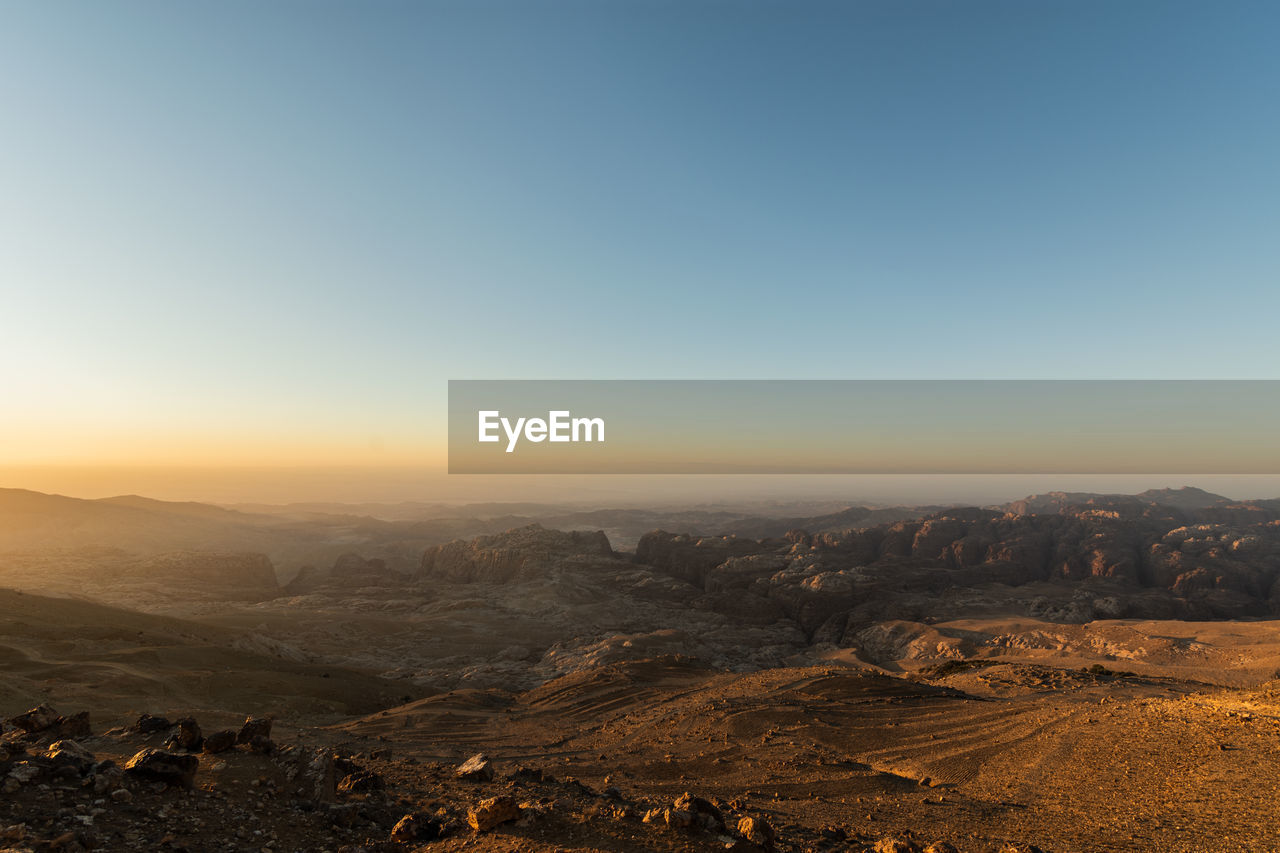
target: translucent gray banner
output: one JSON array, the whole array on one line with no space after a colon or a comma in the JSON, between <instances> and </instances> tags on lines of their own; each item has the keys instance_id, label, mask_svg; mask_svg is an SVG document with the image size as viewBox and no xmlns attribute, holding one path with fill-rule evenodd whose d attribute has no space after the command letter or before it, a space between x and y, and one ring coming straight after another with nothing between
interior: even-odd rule
<instances>
[{"instance_id":1,"label":"translucent gray banner","mask_svg":"<svg viewBox=\"0 0 1280 853\"><path fill-rule=\"evenodd\" d=\"M1095 381L875 380L454 380L449 383L449 473L572 473L1001 474L1005 473L1164 474L1280 474L1280 380Z\"/></svg>"}]
</instances>

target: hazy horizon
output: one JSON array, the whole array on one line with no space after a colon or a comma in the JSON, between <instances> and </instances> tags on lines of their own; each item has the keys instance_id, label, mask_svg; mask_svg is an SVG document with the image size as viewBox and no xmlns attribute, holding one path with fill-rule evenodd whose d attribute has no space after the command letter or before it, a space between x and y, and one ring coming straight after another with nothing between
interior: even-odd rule
<instances>
[{"instance_id":1,"label":"hazy horizon","mask_svg":"<svg viewBox=\"0 0 1280 853\"><path fill-rule=\"evenodd\" d=\"M998 504L1049 491L1095 492L1133 494L1150 489L1196 487L1237 500L1280 498L1280 476L1094 475L618 475L448 475L440 468L276 467L100 467L0 466L0 488L15 488L92 499L134 494L160 500L228 504L334 503L339 504L416 502L454 504L515 502L561 504L594 508L760 504L810 501L877 505Z\"/></svg>"}]
</instances>

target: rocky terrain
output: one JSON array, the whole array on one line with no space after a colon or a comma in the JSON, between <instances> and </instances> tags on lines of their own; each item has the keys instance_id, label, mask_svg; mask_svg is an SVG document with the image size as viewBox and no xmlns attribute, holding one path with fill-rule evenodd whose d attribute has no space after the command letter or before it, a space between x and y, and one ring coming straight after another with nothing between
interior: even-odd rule
<instances>
[{"instance_id":1,"label":"rocky terrain","mask_svg":"<svg viewBox=\"0 0 1280 853\"><path fill-rule=\"evenodd\" d=\"M1124 850L1211 851L1271 849L1280 841L1271 810L1280 722L1280 697L1273 684L1228 691L1093 667L1086 671L1014 664L941 668L909 679L846 665L771 669L749 674L721 673L684 659L663 657L568 675L530 691L456 691L328 726L282 731L265 717L226 721L140 713L98 732L93 716L40 706L7 719L0 743L0 831L10 850L367 851L501 850L516 851L945 851Z\"/></svg>"},{"instance_id":2,"label":"rocky terrain","mask_svg":"<svg viewBox=\"0 0 1280 853\"><path fill-rule=\"evenodd\" d=\"M356 543L283 581L270 555L156 533L152 551L97 541L88 525L72 549L53 547L0 554L0 626L0 842L15 850L765 850L1248 850L1280 847L1265 798L1279 780L1280 662L1280 502L1236 502L1196 490L1166 490L1134 496L1048 493L999 507L850 510L813 516L731 517L717 533L647 531L624 551L601 530L561 530L534 523L421 546L412 565ZM130 500L106 509L225 520L197 504L170 509ZM340 543L326 531L318 555Z\"/></svg>"}]
</instances>

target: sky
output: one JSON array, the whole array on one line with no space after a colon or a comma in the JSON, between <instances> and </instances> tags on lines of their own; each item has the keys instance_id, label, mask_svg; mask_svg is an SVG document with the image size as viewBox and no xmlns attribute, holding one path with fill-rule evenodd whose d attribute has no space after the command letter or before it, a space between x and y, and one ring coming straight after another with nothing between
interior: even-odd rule
<instances>
[{"instance_id":1,"label":"sky","mask_svg":"<svg viewBox=\"0 0 1280 853\"><path fill-rule=\"evenodd\" d=\"M1265 2L510 2L323 1L113 2L10 0L0 16L0 466L438 466L443 453L448 378L1276 378L1280 268L1280 53L1274 49L1280 9Z\"/></svg>"}]
</instances>

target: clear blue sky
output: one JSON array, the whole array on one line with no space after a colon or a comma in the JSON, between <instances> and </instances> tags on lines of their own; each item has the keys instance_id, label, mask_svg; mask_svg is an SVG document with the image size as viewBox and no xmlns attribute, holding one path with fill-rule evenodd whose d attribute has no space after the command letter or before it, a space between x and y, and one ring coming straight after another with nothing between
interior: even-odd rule
<instances>
[{"instance_id":1,"label":"clear blue sky","mask_svg":"<svg viewBox=\"0 0 1280 853\"><path fill-rule=\"evenodd\" d=\"M1275 377L1280 357L1280 7L1264 2L475 2L28 2L5 2L0 30L0 352L13 460L74 458L75 426L143 438L204 429L245 442L301 436L409 453L416 436L441 436L446 378Z\"/></svg>"}]
</instances>

